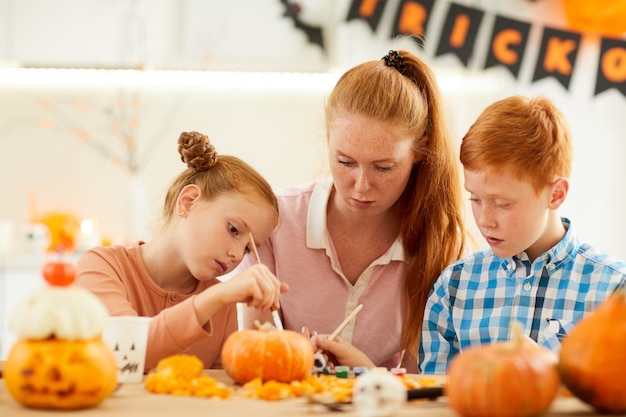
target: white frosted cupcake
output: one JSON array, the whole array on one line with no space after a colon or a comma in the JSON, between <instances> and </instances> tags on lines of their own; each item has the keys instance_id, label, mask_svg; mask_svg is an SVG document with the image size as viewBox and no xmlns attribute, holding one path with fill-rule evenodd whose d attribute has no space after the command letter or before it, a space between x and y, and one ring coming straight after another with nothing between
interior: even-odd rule
<instances>
[{"instance_id":1,"label":"white frosted cupcake","mask_svg":"<svg viewBox=\"0 0 626 417\"><path fill-rule=\"evenodd\" d=\"M103 341L101 336L108 314L106 308L98 298L88 291L72 284L76 273L73 264L53 262L44 265L44 276L50 285L38 289L17 303L9 318L8 328L17 335L17 341L11 349L3 370L3 376L9 393L19 402L29 407L48 409L77 409L96 405L109 396L117 386L117 365L112 351ZM62 268L61 279L51 280L47 274L50 268Z\"/></svg>"}]
</instances>

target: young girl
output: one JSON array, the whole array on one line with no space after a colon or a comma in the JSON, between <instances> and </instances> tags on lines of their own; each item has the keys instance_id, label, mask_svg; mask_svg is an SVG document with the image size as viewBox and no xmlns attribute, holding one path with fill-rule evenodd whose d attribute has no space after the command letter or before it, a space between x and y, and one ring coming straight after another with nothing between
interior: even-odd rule
<instances>
[{"instance_id":1,"label":"young girl","mask_svg":"<svg viewBox=\"0 0 626 417\"><path fill-rule=\"evenodd\" d=\"M85 252L78 262L78 283L95 293L106 305L111 315L136 315L154 317L150 325L145 370L150 370L162 358L177 353L195 354L204 362L205 368L221 368L220 351L225 338L237 329L236 302L243 302L260 310L268 310L273 306L278 307L279 293L288 289L264 265L253 265L223 283L216 278L232 271L250 249L249 232L257 243L265 241L278 222L278 207L276 198L268 182L249 165L234 156L218 155L206 136L197 132L183 132L178 139L178 151L188 168L177 177L167 192L163 211L164 223L150 242L135 242L130 246L97 247Z\"/></svg>"}]
</instances>

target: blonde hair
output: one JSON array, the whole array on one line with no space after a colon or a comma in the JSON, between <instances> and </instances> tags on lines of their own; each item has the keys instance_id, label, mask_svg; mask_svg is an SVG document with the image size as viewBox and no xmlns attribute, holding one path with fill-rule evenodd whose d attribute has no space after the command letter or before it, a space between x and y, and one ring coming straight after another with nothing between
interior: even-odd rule
<instances>
[{"instance_id":1,"label":"blonde hair","mask_svg":"<svg viewBox=\"0 0 626 417\"><path fill-rule=\"evenodd\" d=\"M569 177L571 173L573 150L570 129L565 116L549 99L541 97L531 98L519 96L510 96L488 106L475 121L462 140L460 159L465 169L470 171L487 170L494 174L506 168L510 168L515 176L521 180L528 181L538 193L558 176Z\"/></svg>"},{"instance_id":2,"label":"blonde hair","mask_svg":"<svg viewBox=\"0 0 626 417\"><path fill-rule=\"evenodd\" d=\"M278 206L277 199L269 183L253 168L248 164L235 156L223 155L218 155L214 147L210 142L208 136L198 132L181 132L178 141L178 150L182 160L188 167L171 184L166 194L163 210L163 217L167 223L175 212L176 201L182 189L187 185L194 184L199 187L205 199L210 200L214 199L225 193L235 191L242 193L256 193L271 205L275 212L275 219L278 220Z\"/></svg>"},{"instance_id":3,"label":"blonde hair","mask_svg":"<svg viewBox=\"0 0 626 417\"><path fill-rule=\"evenodd\" d=\"M347 71L339 80L328 99L326 107L326 122L327 136L336 119L347 113L357 113L388 123L414 138L415 162L408 183L395 208L401 236L405 250L410 256L405 283L405 311L400 342L400 347L416 357L419 344L424 309L431 287L444 268L461 257L464 249L465 228L463 218L463 206L459 167L453 141L444 120L441 97L435 76L427 64L408 51L399 50L394 58L401 56L402 69L391 65L384 59L363 63Z\"/></svg>"}]
</instances>

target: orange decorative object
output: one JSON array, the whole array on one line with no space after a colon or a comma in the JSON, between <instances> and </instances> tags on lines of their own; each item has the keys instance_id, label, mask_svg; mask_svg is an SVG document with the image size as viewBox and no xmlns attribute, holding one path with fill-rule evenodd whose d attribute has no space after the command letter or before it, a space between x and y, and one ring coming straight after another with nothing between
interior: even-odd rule
<instances>
[{"instance_id":1,"label":"orange decorative object","mask_svg":"<svg viewBox=\"0 0 626 417\"><path fill-rule=\"evenodd\" d=\"M606 300L590 315L581 320L563 341L559 359L559 368L564 385L577 397L592 406L601 413L622 414L626 412L626 386L624 374L626 367L626 290L618 290Z\"/></svg>"},{"instance_id":2,"label":"orange decorative object","mask_svg":"<svg viewBox=\"0 0 626 417\"><path fill-rule=\"evenodd\" d=\"M557 357L549 350L540 346L522 334L521 324L513 322L511 329L514 337L509 341L474 347L464 350L453 359L448 369L447 383L444 389L451 407L463 417L527 417L536 416L547 410L557 395L560 387L560 380L557 368Z\"/></svg>"},{"instance_id":3,"label":"orange decorative object","mask_svg":"<svg viewBox=\"0 0 626 417\"><path fill-rule=\"evenodd\" d=\"M56 286L67 286L73 283L75 279L77 271L74 264L66 262L56 262L52 261L44 263L42 270L42 274L45 280L50 284Z\"/></svg>"},{"instance_id":4,"label":"orange decorative object","mask_svg":"<svg viewBox=\"0 0 626 417\"><path fill-rule=\"evenodd\" d=\"M175 354L160 360L155 369L151 370L145 379L144 385L147 391L159 394L165 394L185 396L229 398L232 391L223 384L203 373L203 363L196 355L182 354Z\"/></svg>"},{"instance_id":5,"label":"orange decorative object","mask_svg":"<svg viewBox=\"0 0 626 417\"><path fill-rule=\"evenodd\" d=\"M8 391L17 401L26 406L35 408L65 410L85 408L96 405L113 393L117 385L117 365L111 349L98 337L87 341L69 341L52 338L44 340L20 340L13 346L4 366L3 375Z\"/></svg>"},{"instance_id":6,"label":"orange decorative object","mask_svg":"<svg viewBox=\"0 0 626 417\"><path fill-rule=\"evenodd\" d=\"M585 32L595 32L606 36L619 37L626 32L626 0L563 0L563 4L566 18L568 22L570 29Z\"/></svg>"},{"instance_id":7,"label":"orange decorative object","mask_svg":"<svg viewBox=\"0 0 626 417\"><path fill-rule=\"evenodd\" d=\"M47 225L50 231L51 242L48 251L67 252L71 252L74 250L75 242L75 237L80 228L80 222L76 216L70 213L58 212L52 212L43 215L39 221L44 224Z\"/></svg>"},{"instance_id":8,"label":"orange decorative object","mask_svg":"<svg viewBox=\"0 0 626 417\"><path fill-rule=\"evenodd\" d=\"M230 335L225 342L222 351L222 361L225 371L236 383L244 384L259 377L263 382L272 380L279 382L289 382L306 378L311 372L314 361L314 354L313 349L308 339L299 333L288 330L278 331L267 322L256 330L241 330Z\"/></svg>"}]
</instances>

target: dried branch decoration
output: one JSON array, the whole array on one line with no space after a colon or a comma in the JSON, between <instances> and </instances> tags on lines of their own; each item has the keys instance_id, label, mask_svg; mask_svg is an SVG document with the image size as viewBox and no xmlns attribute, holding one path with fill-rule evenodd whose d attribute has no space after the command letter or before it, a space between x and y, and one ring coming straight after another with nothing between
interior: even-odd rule
<instances>
[{"instance_id":1,"label":"dried branch decoration","mask_svg":"<svg viewBox=\"0 0 626 417\"><path fill-rule=\"evenodd\" d=\"M190 168L200 172L207 170L216 164L217 160L217 153L214 147L210 142L208 136L198 132L193 131L191 132L182 132L179 137L178 142L178 151L181 156L181 160Z\"/></svg>"}]
</instances>

